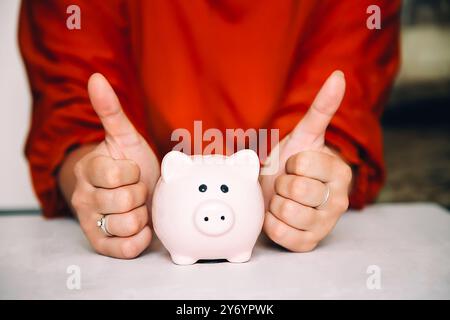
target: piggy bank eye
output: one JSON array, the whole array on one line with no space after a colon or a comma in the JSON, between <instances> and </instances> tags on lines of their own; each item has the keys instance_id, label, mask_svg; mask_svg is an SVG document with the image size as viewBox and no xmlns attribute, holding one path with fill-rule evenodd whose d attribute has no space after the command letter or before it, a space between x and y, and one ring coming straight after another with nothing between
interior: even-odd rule
<instances>
[{"instance_id":1,"label":"piggy bank eye","mask_svg":"<svg viewBox=\"0 0 450 320\"><path fill-rule=\"evenodd\" d=\"M204 184L201 184L198 189L199 189L200 192L206 192L207 188L208 187Z\"/></svg>"},{"instance_id":2,"label":"piggy bank eye","mask_svg":"<svg viewBox=\"0 0 450 320\"><path fill-rule=\"evenodd\" d=\"M228 186L224 184L220 186L220 188L223 193L227 193L229 190Z\"/></svg>"}]
</instances>

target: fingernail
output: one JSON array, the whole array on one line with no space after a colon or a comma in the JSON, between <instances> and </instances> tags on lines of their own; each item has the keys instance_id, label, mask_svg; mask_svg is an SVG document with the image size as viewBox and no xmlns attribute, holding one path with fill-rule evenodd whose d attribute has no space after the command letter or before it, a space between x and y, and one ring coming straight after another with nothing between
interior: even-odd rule
<instances>
[{"instance_id":1,"label":"fingernail","mask_svg":"<svg viewBox=\"0 0 450 320\"><path fill-rule=\"evenodd\" d=\"M344 73L340 70L337 70L333 72L334 75L339 76L343 78L345 77Z\"/></svg>"}]
</instances>

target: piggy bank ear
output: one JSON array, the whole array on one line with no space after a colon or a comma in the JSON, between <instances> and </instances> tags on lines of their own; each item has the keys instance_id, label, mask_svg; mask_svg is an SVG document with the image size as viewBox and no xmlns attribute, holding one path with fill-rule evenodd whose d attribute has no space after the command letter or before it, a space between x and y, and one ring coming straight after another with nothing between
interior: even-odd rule
<instances>
[{"instance_id":1,"label":"piggy bank ear","mask_svg":"<svg viewBox=\"0 0 450 320\"><path fill-rule=\"evenodd\" d=\"M253 180L258 180L260 169L260 163L258 155L252 150L248 149L244 149L239 151L227 158L227 163L231 165L235 166L241 170L243 176L246 176Z\"/></svg>"},{"instance_id":2,"label":"piggy bank ear","mask_svg":"<svg viewBox=\"0 0 450 320\"><path fill-rule=\"evenodd\" d=\"M161 166L161 176L163 180L167 182L173 179L184 175L189 172L189 168L191 167L192 163L191 157L181 152L177 151L171 151L165 155L162 161Z\"/></svg>"}]
</instances>

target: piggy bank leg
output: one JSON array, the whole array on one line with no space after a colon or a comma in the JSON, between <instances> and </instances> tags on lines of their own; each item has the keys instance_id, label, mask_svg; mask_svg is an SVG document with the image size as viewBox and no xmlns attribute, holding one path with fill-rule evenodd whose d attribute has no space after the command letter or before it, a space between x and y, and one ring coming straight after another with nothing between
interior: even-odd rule
<instances>
[{"instance_id":1,"label":"piggy bank leg","mask_svg":"<svg viewBox=\"0 0 450 320\"><path fill-rule=\"evenodd\" d=\"M243 263L249 261L251 257L252 251L246 251L248 252L239 253L241 254L234 255L227 259L229 262L236 263Z\"/></svg>"},{"instance_id":2,"label":"piggy bank leg","mask_svg":"<svg viewBox=\"0 0 450 320\"><path fill-rule=\"evenodd\" d=\"M197 259L190 257L177 254L171 254L171 258L174 263L178 265L190 265L196 263Z\"/></svg>"}]
</instances>

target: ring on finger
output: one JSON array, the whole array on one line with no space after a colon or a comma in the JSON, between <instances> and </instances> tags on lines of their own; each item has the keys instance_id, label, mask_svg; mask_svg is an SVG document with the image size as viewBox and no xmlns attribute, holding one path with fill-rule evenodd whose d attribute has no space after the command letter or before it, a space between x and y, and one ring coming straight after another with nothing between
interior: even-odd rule
<instances>
[{"instance_id":1,"label":"ring on finger","mask_svg":"<svg viewBox=\"0 0 450 320\"><path fill-rule=\"evenodd\" d=\"M97 221L97 227L98 227L102 230L105 235L109 237L114 236L108 231L107 226L107 217L106 215L102 215L102 217L98 220Z\"/></svg>"},{"instance_id":2,"label":"ring on finger","mask_svg":"<svg viewBox=\"0 0 450 320\"><path fill-rule=\"evenodd\" d=\"M326 188L327 188L322 202L317 206L314 208L319 209L321 208L319 207L323 207L328 201L330 196L330 189L328 184L326 184Z\"/></svg>"}]
</instances>

